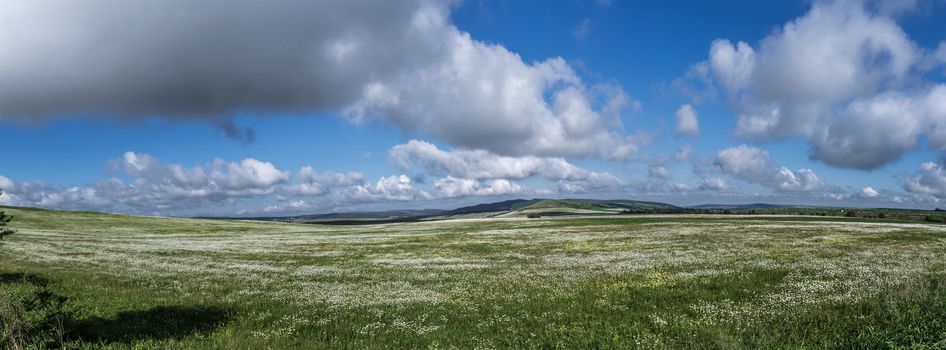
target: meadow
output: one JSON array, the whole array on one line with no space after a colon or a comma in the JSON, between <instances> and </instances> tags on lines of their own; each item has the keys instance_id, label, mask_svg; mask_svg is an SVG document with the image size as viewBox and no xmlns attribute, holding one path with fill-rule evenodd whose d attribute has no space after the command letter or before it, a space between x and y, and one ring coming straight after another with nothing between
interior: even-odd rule
<instances>
[{"instance_id":1,"label":"meadow","mask_svg":"<svg viewBox=\"0 0 946 350\"><path fill-rule=\"evenodd\" d=\"M946 348L946 226L881 220L799 216L633 215L588 218L584 217L476 219L347 226L164 218L6 208L18 233L5 238L0 246L0 286L9 294L41 289L54 299L62 314L61 333L32 346L76 348L208 348L231 349L331 348L823 348Z\"/></svg>"}]
</instances>

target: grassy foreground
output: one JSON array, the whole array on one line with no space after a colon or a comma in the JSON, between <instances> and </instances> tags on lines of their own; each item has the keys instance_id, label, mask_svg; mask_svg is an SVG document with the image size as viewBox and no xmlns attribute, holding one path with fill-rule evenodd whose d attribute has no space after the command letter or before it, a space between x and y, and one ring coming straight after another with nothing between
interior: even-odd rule
<instances>
[{"instance_id":1,"label":"grassy foreground","mask_svg":"<svg viewBox=\"0 0 946 350\"><path fill-rule=\"evenodd\" d=\"M74 348L594 348L946 348L946 226L884 222L833 222L824 218L695 216L479 220L360 226L331 226L136 217L88 213L4 209L15 217L14 226L19 232L5 239L0 247L0 285L7 294L41 287L60 297L65 319L59 339Z\"/></svg>"}]
</instances>

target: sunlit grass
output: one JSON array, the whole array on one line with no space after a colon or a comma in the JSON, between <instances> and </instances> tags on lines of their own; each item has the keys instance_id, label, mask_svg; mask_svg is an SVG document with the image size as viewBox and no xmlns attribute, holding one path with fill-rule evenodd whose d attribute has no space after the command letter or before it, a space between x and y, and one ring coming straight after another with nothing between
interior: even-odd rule
<instances>
[{"instance_id":1,"label":"sunlit grass","mask_svg":"<svg viewBox=\"0 0 946 350\"><path fill-rule=\"evenodd\" d=\"M359 226L332 226L133 217L83 213L7 210L16 216L17 234L7 238L0 250L4 272L42 276L56 293L67 297L66 307L76 320L69 342L76 347L255 348L341 347L523 348L626 347L657 348L812 348L912 346L946 347L946 229L940 226L886 222L835 221L839 218L687 216L482 220ZM168 319L191 319L190 324L169 323ZM114 327L115 332L90 331L105 326Z\"/></svg>"}]
</instances>

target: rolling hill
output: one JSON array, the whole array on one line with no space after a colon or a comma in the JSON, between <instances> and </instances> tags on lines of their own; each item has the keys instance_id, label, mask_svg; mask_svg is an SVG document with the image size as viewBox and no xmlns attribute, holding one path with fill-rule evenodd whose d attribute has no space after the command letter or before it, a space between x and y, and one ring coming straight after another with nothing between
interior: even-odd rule
<instances>
[{"instance_id":1,"label":"rolling hill","mask_svg":"<svg viewBox=\"0 0 946 350\"><path fill-rule=\"evenodd\" d=\"M565 199L533 199L531 200L513 200L494 203L483 204L455 209L446 213L448 215L474 214L481 213L491 213L495 216L500 216L504 217L537 215L541 216L610 214L625 213L648 213L680 210L681 208L666 203L626 200Z\"/></svg>"}]
</instances>

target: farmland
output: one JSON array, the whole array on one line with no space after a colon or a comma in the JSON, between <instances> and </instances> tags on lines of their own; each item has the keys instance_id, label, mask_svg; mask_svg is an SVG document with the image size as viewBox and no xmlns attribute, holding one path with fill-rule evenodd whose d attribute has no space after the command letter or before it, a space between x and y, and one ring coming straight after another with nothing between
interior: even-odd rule
<instances>
[{"instance_id":1,"label":"farmland","mask_svg":"<svg viewBox=\"0 0 946 350\"><path fill-rule=\"evenodd\" d=\"M15 293L39 287L63 298L64 335L46 346L62 342L73 348L584 348L811 348L946 347L946 226L859 218L759 215L622 215L587 217L461 219L388 224L339 226L272 222L181 219L8 208L18 233L4 239L0 251L3 289Z\"/></svg>"}]
</instances>

